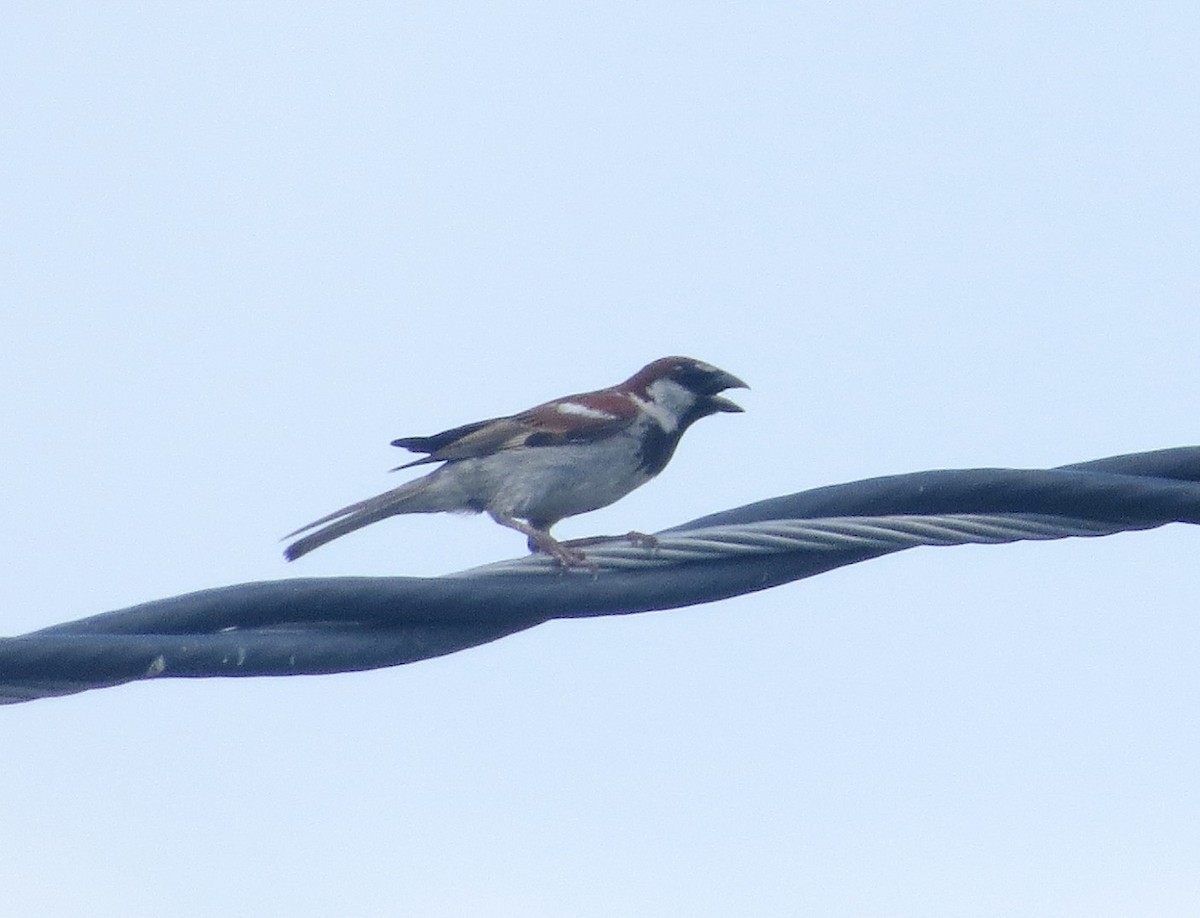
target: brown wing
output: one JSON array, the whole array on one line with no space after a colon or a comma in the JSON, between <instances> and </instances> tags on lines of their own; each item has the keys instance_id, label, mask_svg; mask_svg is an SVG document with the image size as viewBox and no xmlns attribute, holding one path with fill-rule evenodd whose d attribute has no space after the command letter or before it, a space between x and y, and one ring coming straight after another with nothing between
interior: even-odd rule
<instances>
[{"instance_id":1,"label":"brown wing","mask_svg":"<svg viewBox=\"0 0 1200 918\"><path fill-rule=\"evenodd\" d=\"M517 447L537 447L593 440L620 430L629 425L638 414L637 406L621 395L605 392L574 396L540 405L519 414L468 424L427 437L402 438L392 441L393 445L429 455L397 468L405 468L421 464L482 456Z\"/></svg>"}]
</instances>

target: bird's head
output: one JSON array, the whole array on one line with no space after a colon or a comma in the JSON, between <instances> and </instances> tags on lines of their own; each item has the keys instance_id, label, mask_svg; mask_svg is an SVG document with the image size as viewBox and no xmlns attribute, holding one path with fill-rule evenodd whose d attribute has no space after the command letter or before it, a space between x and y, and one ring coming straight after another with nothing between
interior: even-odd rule
<instances>
[{"instance_id":1,"label":"bird's head","mask_svg":"<svg viewBox=\"0 0 1200 918\"><path fill-rule=\"evenodd\" d=\"M643 403L643 407L669 433L681 432L701 417L722 412L740 412L744 409L719 393L732 388L748 388L747 384L737 377L710 364L692 358L676 356L657 359L641 369L620 387Z\"/></svg>"}]
</instances>

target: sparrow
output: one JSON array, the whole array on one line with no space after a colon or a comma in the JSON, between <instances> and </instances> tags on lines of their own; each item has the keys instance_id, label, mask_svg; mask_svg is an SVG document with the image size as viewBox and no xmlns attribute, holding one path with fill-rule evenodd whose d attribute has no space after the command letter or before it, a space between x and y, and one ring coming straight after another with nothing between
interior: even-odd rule
<instances>
[{"instance_id":1,"label":"sparrow","mask_svg":"<svg viewBox=\"0 0 1200 918\"><path fill-rule=\"evenodd\" d=\"M565 567L587 563L582 552L552 537L549 530L560 520L610 505L660 473L672 457L683 433L697 420L720 412L740 412L744 409L718 393L731 388L749 388L738 377L701 361L680 356L657 359L618 385L545 402L518 414L475 422L423 437L401 437L391 444L424 455L391 471L441 462L437 469L388 491L333 512L283 537L307 534L286 547L284 555L289 562L334 539L388 517L401 514L443 512L487 513L495 522L526 535L530 551L547 553Z\"/></svg>"}]
</instances>

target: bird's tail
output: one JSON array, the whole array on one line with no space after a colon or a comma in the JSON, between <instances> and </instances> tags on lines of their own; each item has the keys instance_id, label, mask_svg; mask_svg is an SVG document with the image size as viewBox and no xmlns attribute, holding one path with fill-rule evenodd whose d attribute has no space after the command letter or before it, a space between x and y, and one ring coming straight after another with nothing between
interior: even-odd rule
<instances>
[{"instance_id":1,"label":"bird's tail","mask_svg":"<svg viewBox=\"0 0 1200 918\"><path fill-rule=\"evenodd\" d=\"M411 513L436 512L455 509L441 492L436 473L411 481L377 496L344 507L288 534L285 539L314 530L286 547L284 557L291 562L332 540L390 516Z\"/></svg>"}]
</instances>

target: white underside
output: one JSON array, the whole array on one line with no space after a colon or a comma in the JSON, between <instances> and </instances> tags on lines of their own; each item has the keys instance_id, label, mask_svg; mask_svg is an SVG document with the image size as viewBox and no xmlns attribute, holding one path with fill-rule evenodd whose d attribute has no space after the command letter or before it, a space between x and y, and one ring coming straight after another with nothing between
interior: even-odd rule
<instances>
[{"instance_id":1,"label":"white underside","mask_svg":"<svg viewBox=\"0 0 1200 918\"><path fill-rule=\"evenodd\" d=\"M505 450L489 456L456 461L439 468L424 479L423 497L439 509L464 509L472 507L521 519L551 522L610 505L651 478L640 468L639 439L631 432L596 442Z\"/></svg>"}]
</instances>

